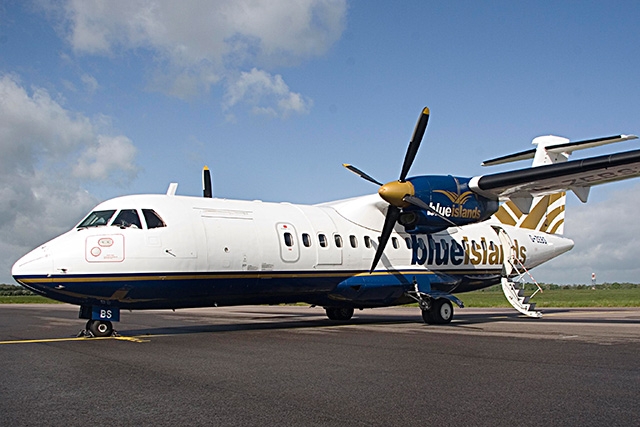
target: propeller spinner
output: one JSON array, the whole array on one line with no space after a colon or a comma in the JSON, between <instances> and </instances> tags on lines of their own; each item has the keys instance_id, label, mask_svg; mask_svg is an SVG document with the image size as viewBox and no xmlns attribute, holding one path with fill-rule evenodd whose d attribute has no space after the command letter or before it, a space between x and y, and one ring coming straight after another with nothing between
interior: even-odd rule
<instances>
[{"instance_id":1,"label":"propeller spinner","mask_svg":"<svg viewBox=\"0 0 640 427\"><path fill-rule=\"evenodd\" d=\"M378 247L370 269L370 273L374 271L382 255L393 230L403 208L414 205L431 212L454 225L454 223L443 217L439 213L415 196L415 190L413 184L405 179L414 161L425 133L429 118L430 112L426 106L422 111L415 128L405 156L400 175L398 180L383 184L357 168L348 164L342 165L347 169L364 179L380 186L378 193L382 199L389 203L389 205L380 237Z\"/></svg>"}]
</instances>

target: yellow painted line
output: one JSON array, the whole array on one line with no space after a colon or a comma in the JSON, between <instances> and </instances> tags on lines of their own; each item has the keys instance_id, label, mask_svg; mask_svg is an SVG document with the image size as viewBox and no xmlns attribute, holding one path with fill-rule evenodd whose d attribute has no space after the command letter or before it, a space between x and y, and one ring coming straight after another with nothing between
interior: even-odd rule
<instances>
[{"instance_id":1,"label":"yellow painted line","mask_svg":"<svg viewBox=\"0 0 640 427\"><path fill-rule=\"evenodd\" d=\"M141 343L147 342L151 341L142 337L132 337L116 336L114 337L92 337L94 338L86 337L62 338L40 339L24 340L0 341L0 345L7 344L19 344L42 343L62 342L79 341L84 341L107 340L117 340Z\"/></svg>"}]
</instances>

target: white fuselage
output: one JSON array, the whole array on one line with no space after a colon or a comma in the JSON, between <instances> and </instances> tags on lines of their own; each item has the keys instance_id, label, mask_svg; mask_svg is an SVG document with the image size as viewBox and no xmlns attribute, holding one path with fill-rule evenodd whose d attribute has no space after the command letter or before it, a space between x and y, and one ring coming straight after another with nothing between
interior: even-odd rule
<instances>
[{"instance_id":1,"label":"white fuselage","mask_svg":"<svg viewBox=\"0 0 640 427\"><path fill-rule=\"evenodd\" d=\"M515 256L530 269L572 248L574 242L560 236L502 225L494 219L429 235L408 236L398 224L373 275L369 273L387 204L376 195L366 196L314 206L285 203L272 203L161 195L133 195L108 200L97 206L93 211L135 209L141 214L143 209L153 209L167 226L149 229L144 221L141 228L108 225L74 229L42 245L16 262L11 273L22 284L56 299L78 304L88 300L101 301L131 308L171 307L223 304L302 301L322 304L328 298L345 298L344 294L331 295L339 284L355 276L367 283L368 277L375 277L378 283L394 282L393 275L431 275L431 282L437 287L435 277L446 276L447 290L468 291L498 283L505 253L494 227L500 227L506 231L515 246ZM184 302L179 301L181 292L186 296ZM368 306L367 302L360 301L357 305ZM243 295L243 289L254 297Z\"/></svg>"}]
</instances>

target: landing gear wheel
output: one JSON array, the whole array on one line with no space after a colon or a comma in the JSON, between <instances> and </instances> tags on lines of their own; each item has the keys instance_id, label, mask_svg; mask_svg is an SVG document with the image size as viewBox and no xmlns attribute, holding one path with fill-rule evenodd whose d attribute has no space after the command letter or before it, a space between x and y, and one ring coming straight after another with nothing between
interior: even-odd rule
<instances>
[{"instance_id":1,"label":"landing gear wheel","mask_svg":"<svg viewBox=\"0 0 640 427\"><path fill-rule=\"evenodd\" d=\"M87 322L86 329L95 337L110 337L113 333L113 324L109 321L95 320L91 320Z\"/></svg>"},{"instance_id":2,"label":"landing gear wheel","mask_svg":"<svg viewBox=\"0 0 640 427\"><path fill-rule=\"evenodd\" d=\"M441 298L434 301L430 309L422 311L422 316L425 323L432 324L446 324L450 323L453 317L453 307L452 303L448 299Z\"/></svg>"},{"instance_id":3,"label":"landing gear wheel","mask_svg":"<svg viewBox=\"0 0 640 427\"><path fill-rule=\"evenodd\" d=\"M431 313L431 310L428 310L424 309L426 310L421 310L422 317L424 322L427 324L433 324L434 322L434 320Z\"/></svg>"},{"instance_id":4,"label":"landing gear wheel","mask_svg":"<svg viewBox=\"0 0 640 427\"><path fill-rule=\"evenodd\" d=\"M450 323L453 317L453 308L452 303L448 300L443 298L435 301L432 310L432 316L436 324L445 324Z\"/></svg>"},{"instance_id":5,"label":"landing gear wheel","mask_svg":"<svg viewBox=\"0 0 640 427\"><path fill-rule=\"evenodd\" d=\"M354 313L354 309L347 307L327 307L325 309L327 317L331 320L346 321L351 319Z\"/></svg>"}]
</instances>

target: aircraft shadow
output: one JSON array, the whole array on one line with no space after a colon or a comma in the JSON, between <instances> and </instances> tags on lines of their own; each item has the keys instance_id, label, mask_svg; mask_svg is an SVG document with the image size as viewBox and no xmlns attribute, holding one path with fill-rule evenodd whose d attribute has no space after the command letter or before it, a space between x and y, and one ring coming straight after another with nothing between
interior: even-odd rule
<instances>
[{"instance_id":1,"label":"aircraft shadow","mask_svg":"<svg viewBox=\"0 0 640 427\"><path fill-rule=\"evenodd\" d=\"M312 329L331 328L346 326L371 325L421 324L421 318L414 316L394 316L355 318L346 322L339 322L326 319L308 320L297 318L299 316L277 316L267 318L262 322L216 324L200 325L176 326L153 328L117 330L119 334L127 336L160 335L178 335L183 334L206 333L239 332L243 331ZM280 321L276 319L285 317L292 319L287 321Z\"/></svg>"},{"instance_id":2,"label":"aircraft shadow","mask_svg":"<svg viewBox=\"0 0 640 427\"><path fill-rule=\"evenodd\" d=\"M368 313L360 315L356 314L350 321L340 322L319 318L318 314L303 314L281 315L257 317L251 313L245 318L238 318L232 323L209 324L130 329L123 329L118 331L121 335L128 336L161 335L175 335L201 333L215 333L270 330L296 330L331 328L335 328L343 326L392 325L412 324L426 328L442 328L442 325L428 325L423 323L420 314L416 311L416 315L408 314L396 315ZM625 324L640 324L640 310L637 318L618 318L606 319L581 316L579 312L593 313L593 309L583 309L551 308L543 310L543 319L527 318L519 313L502 311L494 313L490 312L474 313L465 314L463 310L457 311L452 322L444 327L452 328L507 321L543 323L548 322L567 324L580 323L620 325ZM545 314L571 313L577 313L576 317L544 317ZM260 318L260 322L251 321Z\"/></svg>"}]
</instances>

